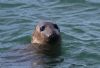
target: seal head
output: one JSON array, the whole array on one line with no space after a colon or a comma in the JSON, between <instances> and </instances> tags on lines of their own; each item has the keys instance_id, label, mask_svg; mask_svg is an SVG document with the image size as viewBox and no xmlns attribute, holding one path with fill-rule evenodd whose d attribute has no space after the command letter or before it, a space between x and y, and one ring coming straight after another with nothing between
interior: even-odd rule
<instances>
[{"instance_id":1,"label":"seal head","mask_svg":"<svg viewBox=\"0 0 100 68\"><path fill-rule=\"evenodd\" d=\"M36 49L36 51L48 54L52 55L50 54L57 55L55 54L60 53L60 47L61 41L60 30L57 24L55 24L51 22L45 21L47 22L42 22L38 23L36 27L35 26L35 31L33 33L32 37L32 41L31 41L33 45Z\"/></svg>"},{"instance_id":2,"label":"seal head","mask_svg":"<svg viewBox=\"0 0 100 68\"><path fill-rule=\"evenodd\" d=\"M46 44L44 45L48 44L46 45L51 44L57 44L60 40L60 30L57 24L55 24L51 22L42 22L38 23L36 27L34 33L33 31L32 39L32 43L35 43L43 45Z\"/></svg>"}]
</instances>

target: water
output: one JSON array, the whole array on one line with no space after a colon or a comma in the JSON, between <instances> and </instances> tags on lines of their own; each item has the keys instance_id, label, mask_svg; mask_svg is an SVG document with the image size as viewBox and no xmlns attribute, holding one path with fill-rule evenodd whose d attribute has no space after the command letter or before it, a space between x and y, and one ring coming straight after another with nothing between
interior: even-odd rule
<instances>
[{"instance_id":1,"label":"water","mask_svg":"<svg viewBox=\"0 0 100 68\"><path fill-rule=\"evenodd\" d=\"M100 68L100 1L98 0L12 0L0 0L0 68ZM49 59L45 57L45 58L42 57L41 59L39 58L40 65L41 66L34 66L39 64L36 64L38 60L33 56L32 51L20 51L23 50L28 46L29 46L31 39L31 35L33 31L34 27L37 23L39 21L44 19L49 20L51 20L55 22L59 25L61 31L62 39L62 54L61 56L57 58L53 58ZM47 63L44 63L44 61L47 61Z\"/></svg>"}]
</instances>

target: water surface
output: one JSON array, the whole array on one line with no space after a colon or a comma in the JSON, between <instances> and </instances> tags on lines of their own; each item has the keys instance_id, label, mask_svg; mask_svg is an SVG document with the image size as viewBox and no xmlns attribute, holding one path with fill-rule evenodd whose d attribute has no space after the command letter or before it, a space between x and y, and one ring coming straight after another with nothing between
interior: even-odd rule
<instances>
[{"instance_id":1,"label":"water surface","mask_svg":"<svg viewBox=\"0 0 100 68\"><path fill-rule=\"evenodd\" d=\"M100 1L98 0L12 0L0 0L0 68L100 68ZM34 56L32 53L32 51L26 51L22 52L23 49L24 51L26 47L29 46L29 45L31 41L31 35L35 26L36 25L38 21L43 20L47 19L45 20L51 20L58 24L60 28L62 37L62 55L57 58L54 58L48 59L48 57L45 57L41 56L42 58L41 59L39 58L39 61L43 61L37 65L41 65L37 67L33 66L38 64L35 63L37 63L36 61L38 58L34 58ZM45 63L42 63L47 60L49 60Z\"/></svg>"}]
</instances>

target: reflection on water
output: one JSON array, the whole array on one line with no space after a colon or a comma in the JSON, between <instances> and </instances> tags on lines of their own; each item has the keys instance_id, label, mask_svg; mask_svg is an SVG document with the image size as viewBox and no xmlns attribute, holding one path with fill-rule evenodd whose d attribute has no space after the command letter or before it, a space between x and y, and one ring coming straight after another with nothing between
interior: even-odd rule
<instances>
[{"instance_id":1,"label":"reflection on water","mask_svg":"<svg viewBox=\"0 0 100 68\"><path fill-rule=\"evenodd\" d=\"M100 4L99 0L12 0L0 0L0 68L51 68L49 67L54 68L100 68L100 50L99 46L100 42ZM61 30L62 40L62 51L63 49L62 55L56 58L52 58L45 56L41 55L37 56L36 54L33 54L33 50L28 50L26 49L31 40L31 35L33 31L35 24L36 26L37 21L42 20L40 19L44 19L51 20L57 23ZM41 66L36 66L39 65ZM64 57L64 61L63 59Z\"/></svg>"}]
</instances>

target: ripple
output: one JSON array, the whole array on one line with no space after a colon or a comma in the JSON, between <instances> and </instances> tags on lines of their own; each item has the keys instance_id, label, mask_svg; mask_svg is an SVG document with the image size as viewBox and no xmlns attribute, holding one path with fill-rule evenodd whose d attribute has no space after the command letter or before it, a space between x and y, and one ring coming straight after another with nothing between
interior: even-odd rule
<instances>
[{"instance_id":1,"label":"ripple","mask_svg":"<svg viewBox=\"0 0 100 68\"><path fill-rule=\"evenodd\" d=\"M94 3L100 3L100 1L98 0L86 0L87 2Z\"/></svg>"},{"instance_id":2,"label":"ripple","mask_svg":"<svg viewBox=\"0 0 100 68\"><path fill-rule=\"evenodd\" d=\"M13 8L18 7L26 4L20 3L14 3L16 4L12 3L0 3L0 8L2 9L9 8Z\"/></svg>"},{"instance_id":3,"label":"ripple","mask_svg":"<svg viewBox=\"0 0 100 68\"><path fill-rule=\"evenodd\" d=\"M34 26L37 22L38 20L45 19L51 20L56 22L59 26L61 31L62 41L62 56L60 56L64 58L63 62L59 59L61 58L53 58L56 60L50 59L46 62L48 67L60 68L64 67L65 68L69 68L73 67L78 68L99 68L100 66L100 58L99 60L100 54L100 45L99 47L100 41L100 23L99 25L100 19L100 8L99 1L95 0L12 0L14 1L8 0L0 0L0 9L1 7L0 14L0 66L3 68L16 68L13 66L16 66L18 68L32 68L32 64L33 65L35 66L38 60L43 61L44 61L47 59L42 57L41 59L34 57L33 51L30 52L26 51L24 53L19 51L22 50L31 42L31 34L33 31ZM45 65L42 65L40 66L45 67ZM35 59L36 61L32 60ZM34 61L34 63L31 62ZM97 3L98 1L98 5Z\"/></svg>"}]
</instances>

